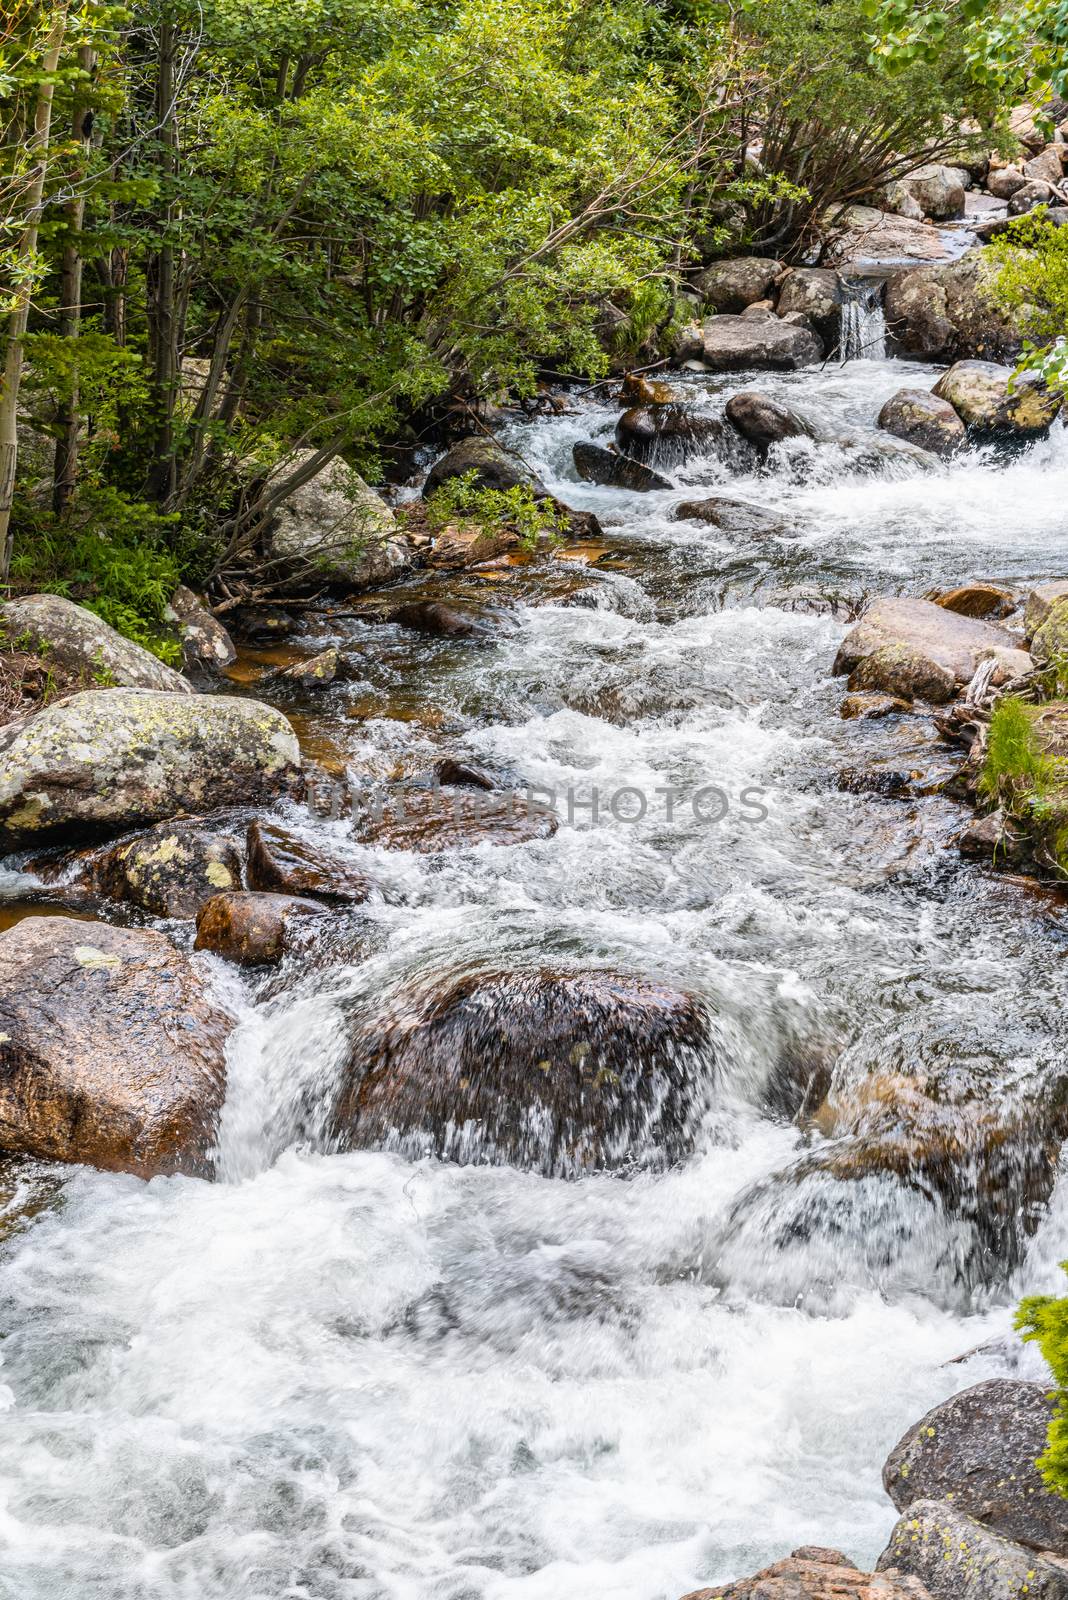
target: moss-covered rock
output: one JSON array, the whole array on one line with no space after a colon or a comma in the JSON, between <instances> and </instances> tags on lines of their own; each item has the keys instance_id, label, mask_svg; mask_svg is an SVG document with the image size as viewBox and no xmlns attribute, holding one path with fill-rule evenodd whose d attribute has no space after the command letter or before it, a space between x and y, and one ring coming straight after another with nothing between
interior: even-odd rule
<instances>
[{"instance_id":1,"label":"moss-covered rock","mask_svg":"<svg viewBox=\"0 0 1068 1600\"><path fill-rule=\"evenodd\" d=\"M61 596L45 593L8 600L0 611L0 620L8 642L25 641L49 660L88 683L143 688L188 694L193 692L192 686L183 676L147 650L117 632L93 612Z\"/></svg>"},{"instance_id":2,"label":"moss-covered rock","mask_svg":"<svg viewBox=\"0 0 1068 1600\"><path fill-rule=\"evenodd\" d=\"M288 720L276 709L251 699L166 693L132 689L111 689L77 694L52 703L34 716L0 730L0 850L10 851L48 842L112 834L139 824L273 800L292 783L301 765L300 747Z\"/></svg>"},{"instance_id":3,"label":"moss-covered rock","mask_svg":"<svg viewBox=\"0 0 1068 1600\"><path fill-rule=\"evenodd\" d=\"M935 386L933 396L949 402L968 430L980 435L1009 437L1024 440L1040 436L1048 430L1061 406L1060 396L1050 392L1036 375L1015 376L1012 368L986 360L960 360L950 367Z\"/></svg>"}]
</instances>

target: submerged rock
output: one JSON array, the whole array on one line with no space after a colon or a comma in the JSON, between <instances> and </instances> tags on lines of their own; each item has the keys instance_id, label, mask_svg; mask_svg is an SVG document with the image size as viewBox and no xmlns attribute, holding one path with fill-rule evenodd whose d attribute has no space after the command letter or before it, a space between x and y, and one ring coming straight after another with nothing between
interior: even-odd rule
<instances>
[{"instance_id":1,"label":"submerged rock","mask_svg":"<svg viewBox=\"0 0 1068 1600\"><path fill-rule=\"evenodd\" d=\"M791 438L815 435L812 426L796 412L772 398L757 391L740 391L729 399L725 408L725 415L744 437L764 452L773 444Z\"/></svg>"},{"instance_id":2,"label":"submerged rock","mask_svg":"<svg viewBox=\"0 0 1068 1600\"><path fill-rule=\"evenodd\" d=\"M714 311L726 313L739 313L754 303L763 300L782 269L782 263L772 258L749 256L714 263L703 271L694 281L694 288Z\"/></svg>"},{"instance_id":3,"label":"submerged rock","mask_svg":"<svg viewBox=\"0 0 1068 1600\"><path fill-rule=\"evenodd\" d=\"M286 894L244 891L215 894L201 909L197 917L196 949L209 951L242 966L277 965L286 952L292 920L324 914L323 903Z\"/></svg>"},{"instance_id":4,"label":"submerged rock","mask_svg":"<svg viewBox=\"0 0 1068 1600\"><path fill-rule=\"evenodd\" d=\"M273 800L290 785L302 765L298 741L287 719L275 709L252 699L163 693L133 689L111 689L77 694L52 703L33 716L0 730L0 850L9 851L84 834L101 836L143 823Z\"/></svg>"},{"instance_id":5,"label":"submerged rock","mask_svg":"<svg viewBox=\"0 0 1068 1600\"><path fill-rule=\"evenodd\" d=\"M523 794L508 791L491 793L474 786L442 786L438 788L410 788L380 796L375 806L364 811L359 822L360 841L386 849L433 853L481 844L515 845L549 837L557 830L558 820L551 810Z\"/></svg>"},{"instance_id":6,"label":"submerged rock","mask_svg":"<svg viewBox=\"0 0 1068 1600\"><path fill-rule=\"evenodd\" d=\"M887 1547L878 1560L878 1569L891 1575L901 1573L920 1579L935 1600L1034 1600L1068 1600L1068 1571L1018 1544L1005 1540L945 1500L926 1499L914 1502L896 1524Z\"/></svg>"},{"instance_id":7,"label":"submerged rock","mask_svg":"<svg viewBox=\"0 0 1068 1600\"><path fill-rule=\"evenodd\" d=\"M1011 368L989 361L966 360L956 362L936 384L933 394L951 404L967 428L978 434L1003 434L1023 439L1037 437L1046 432L1061 408L1061 396L1049 392L1037 377L1031 375L1015 376Z\"/></svg>"},{"instance_id":8,"label":"submerged rock","mask_svg":"<svg viewBox=\"0 0 1068 1600\"><path fill-rule=\"evenodd\" d=\"M59 666L89 682L190 694L194 693L191 683L147 650L121 635L94 613L57 594L39 594L6 601L0 611L4 632L9 642L22 641Z\"/></svg>"},{"instance_id":9,"label":"submerged rock","mask_svg":"<svg viewBox=\"0 0 1068 1600\"><path fill-rule=\"evenodd\" d=\"M573 448L573 460L580 477L587 482L634 492L646 492L671 488L670 482L639 461L590 443L578 443Z\"/></svg>"},{"instance_id":10,"label":"submerged rock","mask_svg":"<svg viewBox=\"0 0 1068 1600\"><path fill-rule=\"evenodd\" d=\"M693 1591L683 1600L931 1600L922 1584L912 1578L893 1573L863 1572L838 1550L807 1546L795 1550L790 1557L779 1561L752 1576L715 1587Z\"/></svg>"},{"instance_id":11,"label":"submerged rock","mask_svg":"<svg viewBox=\"0 0 1068 1600\"><path fill-rule=\"evenodd\" d=\"M966 433L964 424L949 401L922 389L906 388L899 391L884 404L879 414L878 425L897 437L939 456L949 457L965 443Z\"/></svg>"},{"instance_id":12,"label":"submerged rock","mask_svg":"<svg viewBox=\"0 0 1068 1600\"><path fill-rule=\"evenodd\" d=\"M936 1406L908 1430L891 1452L883 1469L883 1485L899 1511L919 1500L949 1500L955 1509L983 1523L993 1532L1036 1549L1068 1554L1068 1499L1047 1489L1034 1463L1047 1447L1047 1431L1056 1406L1045 1385L1011 1379L996 1379L976 1385Z\"/></svg>"},{"instance_id":13,"label":"submerged rock","mask_svg":"<svg viewBox=\"0 0 1068 1600\"><path fill-rule=\"evenodd\" d=\"M787 531L785 523L759 506L721 496L715 496L704 499L685 501L678 505L674 513L674 520L691 520L703 522L722 531L744 537L783 535Z\"/></svg>"},{"instance_id":14,"label":"submerged rock","mask_svg":"<svg viewBox=\"0 0 1068 1600\"><path fill-rule=\"evenodd\" d=\"M964 616L976 618L1005 618L1016 609L1015 600L1011 592L992 584L976 582L961 586L934 596L934 602L940 606Z\"/></svg>"},{"instance_id":15,"label":"submerged rock","mask_svg":"<svg viewBox=\"0 0 1068 1600\"><path fill-rule=\"evenodd\" d=\"M350 863L276 825L256 820L249 825L247 837L247 881L250 889L268 891L301 897L310 896L334 903L363 903L373 889L370 880Z\"/></svg>"},{"instance_id":16,"label":"submerged rock","mask_svg":"<svg viewBox=\"0 0 1068 1600\"><path fill-rule=\"evenodd\" d=\"M832 670L837 674L850 673L850 689L878 690L944 704L972 678L984 649L1015 647L1015 637L991 623L960 615L928 601L908 598L884 598L874 601L842 643Z\"/></svg>"},{"instance_id":17,"label":"submerged rock","mask_svg":"<svg viewBox=\"0 0 1068 1600\"><path fill-rule=\"evenodd\" d=\"M338 457L324 469L284 499L275 512L264 544L275 574L295 591L325 585L358 591L386 581L413 564L412 547L384 500ZM287 474L313 452L301 452L285 466Z\"/></svg>"},{"instance_id":18,"label":"submerged rock","mask_svg":"<svg viewBox=\"0 0 1068 1600\"><path fill-rule=\"evenodd\" d=\"M557 1176L614 1167L642 1158L671 1163L691 1148L695 1113L703 1106L707 1087L701 1053L708 1039L701 1006L686 994L624 974L609 972L574 973L530 970L479 973L448 981L440 988L399 995L385 1017L361 1019L353 1044L348 1083L337 1106L337 1131L342 1144L364 1148L381 1145L462 1161L512 1164Z\"/></svg>"},{"instance_id":19,"label":"submerged rock","mask_svg":"<svg viewBox=\"0 0 1068 1600\"><path fill-rule=\"evenodd\" d=\"M814 332L777 320L771 322L757 321L739 316L722 315L684 329L676 345L675 355L680 362L694 358L699 359L708 371L717 372L757 369L792 371L822 361L825 352L822 342Z\"/></svg>"},{"instance_id":20,"label":"submerged rock","mask_svg":"<svg viewBox=\"0 0 1068 1600\"><path fill-rule=\"evenodd\" d=\"M216 1120L224 1096L224 1045L230 1022L207 998L192 962L159 933L64 918L44 917L25 920L0 936L0 1151L51 1161L76 1162L144 1177L179 1172L208 1174Z\"/></svg>"}]
</instances>

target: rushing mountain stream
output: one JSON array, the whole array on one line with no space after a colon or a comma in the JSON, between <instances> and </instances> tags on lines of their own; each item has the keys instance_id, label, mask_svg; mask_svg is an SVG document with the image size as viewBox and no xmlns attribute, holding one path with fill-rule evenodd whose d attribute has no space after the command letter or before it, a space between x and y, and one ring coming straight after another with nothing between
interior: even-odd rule
<instances>
[{"instance_id":1,"label":"rushing mountain stream","mask_svg":"<svg viewBox=\"0 0 1068 1600\"><path fill-rule=\"evenodd\" d=\"M666 1600L757 1568L802 1543L836 1545L868 1565L896 1519L879 1479L886 1450L930 1404L986 1376L1038 1367L1009 1334L1020 1291L1056 1283L1064 1235L1058 1190L1036 1194L1010 1141L993 1182L962 1158L948 1181L928 1148L864 1167L845 1131L799 1113L794 1080L832 1069L836 1086L887 1073L942 1084L942 1108L963 1076L1009 1109L1053 1073L1068 1047L1068 944L1062 901L1032 884L963 862L954 844L964 812L937 790L951 763L926 714L873 723L840 720L844 681L830 676L837 646L862 597L1000 577L1015 586L1060 572L1068 495L1068 441L1063 430L1013 458L975 449L931 473L879 448L873 422L902 383L931 384L935 370L865 359L794 374L692 379L695 404L717 417L731 391L754 386L818 419L818 435L776 447L767 465L718 449L660 466L675 488L641 495L577 482L572 445L608 441L621 408L593 390L563 414L513 426L507 438L557 495L599 517L604 540L455 580L480 624L471 638L430 638L377 620L368 604L306 618L300 649L341 642L364 666L326 689L274 692L318 760L374 783L419 774L446 753L554 795L560 826L552 836L427 854L381 850L287 802L277 815L372 877L376 893L264 978L215 965L220 993L236 1012L216 1182L114 1176L83 1168L19 1177L8 1193L0 1314L0 1595L19 1600ZM679 1159L658 1162L655 1145L622 1169L574 1178L527 1166L440 1160L414 1149L332 1150L328 1116L352 1027L407 983L546 970L625 973L693 998L708 1026L686 1049L695 1123ZM676 504L716 490L775 514L780 525L741 534L672 518ZM889 763L908 780L892 797L839 776Z\"/></svg>"}]
</instances>

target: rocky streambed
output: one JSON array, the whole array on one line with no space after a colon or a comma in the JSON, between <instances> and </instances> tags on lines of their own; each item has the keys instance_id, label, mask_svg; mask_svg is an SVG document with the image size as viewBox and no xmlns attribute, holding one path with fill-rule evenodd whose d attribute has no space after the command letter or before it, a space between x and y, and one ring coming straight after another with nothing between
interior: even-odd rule
<instances>
[{"instance_id":1,"label":"rocky streambed","mask_svg":"<svg viewBox=\"0 0 1068 1600\"><path fill-rule=\"evenodd\" d=\"M1056 1516L981 1486L966 1504L954 1476L996 1434L1025 1464L1042 1429L1041 1365L1009 1332L1020 1292L1060 1285L1066 987L1061 891L961 855L973 811L954 786L966 753L937 726L974 681L982 649L1017 650L1027 595L1059 573L1068 448L1061 423L1006 446L970 421L945 455L876 423L902 388L929 395L944 369L862 360L781 372L673 375L669 405L638 416L601 390L503 434L522 469L578 514L552 551L470 550L369 593L249 618L219 693L191 697L183 680L138 685L135 664L111 660L112 687L62 702L1 733L10 930L0 937L6 1145L26 1158L5 1168L0 1460L8 1581L20 1597L430 1597L440 1600L663 1600L732 1583L798 1550L795 1566L760 1580L796 1593L944 1594L945 1495L953 1495L955 1541L1008 1539L999 1563L1063 1548ZM965 662L930 631L935 595L983 589L1022 603ZM1003 1379L1010 1387L926 1424L955 1443L936 1461L894 1451L923 1489L920 1511L884 1460L929 1407ZM904 598L921 609L922 636L856 640Z\"/></svg>"}]
</instances>

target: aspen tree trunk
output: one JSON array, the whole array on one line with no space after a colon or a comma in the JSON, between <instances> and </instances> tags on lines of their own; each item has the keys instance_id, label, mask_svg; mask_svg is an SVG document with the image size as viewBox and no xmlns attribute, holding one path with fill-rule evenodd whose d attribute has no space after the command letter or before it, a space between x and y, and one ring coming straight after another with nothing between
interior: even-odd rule
<instances>
[{"instance_id":1,"label":"aspen tree trunk","mask_svg":"<svg viewBox=\"0 0 1068 1600\"><path fill-rule=\"evenodd\" d=\"M59 334L66 339L77 340L81 323L83 262L81 239L85 209L85 169L76 166L73 176L75 194L66 208L68 232L63 254ZM53 490L53 510L61 516L77 485L79 444L82 419L80 409L77 359L75 355L70 394L61 407L57 421L59 429L56 445ZM87 84L80 89L73 112L72 131L75 141L84 146L91 108ZM79 66L88 76L95 65L95 52L89 45L79 48Z\"/></svg>"}]
</instances>

